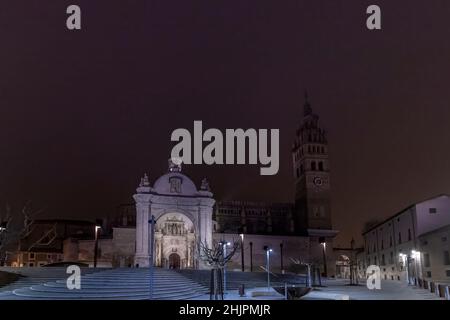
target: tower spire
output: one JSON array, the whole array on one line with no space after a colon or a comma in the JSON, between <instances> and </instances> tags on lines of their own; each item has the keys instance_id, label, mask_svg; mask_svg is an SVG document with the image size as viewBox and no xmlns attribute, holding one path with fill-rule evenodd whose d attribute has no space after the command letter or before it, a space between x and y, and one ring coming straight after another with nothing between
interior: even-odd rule
<instances>
[{"instance_id":1,"label":"tower spire","mask_svg":"<svg viewBox=\"0 0 450 320\"><path fill-rule=\"evenodd\" d=\"M310 103L309 104L308 94L307 90L305 90L304 97L305 97L304 108L304 116L308 116L308 115L312 114L312 109Z\"/></svg>"}]
</instances>

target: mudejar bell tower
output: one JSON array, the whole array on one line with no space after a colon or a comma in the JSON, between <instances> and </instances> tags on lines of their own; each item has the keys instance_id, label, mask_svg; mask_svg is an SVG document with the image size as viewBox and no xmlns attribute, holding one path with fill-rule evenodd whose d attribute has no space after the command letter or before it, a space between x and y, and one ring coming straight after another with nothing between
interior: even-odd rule
<instances>
[{"instance_id":1,"label":"mudejar bell tower","mask_svg":"<svg viewBox=\"0 0 450 320\"><path fill-rule=\"evenodd\" d=\"M330 172L327 137L326 132L319 125L319 117L313 112L306 93L303 114L303 118L299 127L296 132L296 135L292 150L292 154L295 184L295 212L294 217L296 233L303 234L309 234L308 230L323 229L328 230L332 230L331 218L330 195Z\"/></svg>"}]
</instances>

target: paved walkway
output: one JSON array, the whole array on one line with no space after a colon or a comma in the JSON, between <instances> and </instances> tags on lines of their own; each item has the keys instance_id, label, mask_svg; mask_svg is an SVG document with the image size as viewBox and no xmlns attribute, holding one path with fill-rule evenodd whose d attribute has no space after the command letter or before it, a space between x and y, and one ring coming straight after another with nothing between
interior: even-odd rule
<instances>
[{"instance_id":1,"label":"paved walkway","mask_svg":"<svg viewBox=\"0 0 450 320\"><path fill-rule=\"evenodd\" d=\"M397 281L382 280L380 290L369 290L364 283L357 286L348 286L349 280L325 280L325 287L318 288L303 298L305 299L330 299L334 294L334 298L340 300L345 300L345 295L351 300L443 300L443 299L428 291L420 288L409 286L405 283Z\"/></svg>"},{"instance_id":2,"label":"paved walkway","mask_svg":"<svg viewBox=\"0 0 450 320\"><path fill-rule=\"evenodd\" d=\"M409 286L406 283L394 281L386 281L382 280L380 290L370 290L363 284L356 286L348 286L349 280L327 280L323 283L327 286L317 288L302 298L304 300L444 300L432 293L426 290L415 287ZM284 300L284 296L275 293L269 296L258 296L252 297L250 290L246 292L246 297L240 297L236 290L230 290L224 300ZM193 299L197 300L209 300L209 295L203 295ZM257 288L256 291L266 291L266 288Z\"/></svg>"}]
</instances>

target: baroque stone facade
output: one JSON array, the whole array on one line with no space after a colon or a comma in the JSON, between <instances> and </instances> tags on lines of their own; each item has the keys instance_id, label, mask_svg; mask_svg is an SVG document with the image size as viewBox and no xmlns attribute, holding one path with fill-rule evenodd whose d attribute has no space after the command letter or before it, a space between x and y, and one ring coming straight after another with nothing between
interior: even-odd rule
<instances>
[{"instance_id":1,"label":"baroque stone facade","mask_svg":"<svg viewBox=\"0 0 450 320\"><path fill-rule=\"evenodd\" d=\"M156 223L155 228L155 260L157 266L176 268L185 267L200 268L204 267L196 254L200 241L211 247L212 243L212 214L215 201L206 181L203 181L202 187L198 190L190 178L181 173L181 166L169 162L169 172L161 177L151 187L146 175L142 180L134 197L136 204L136 247L135 264L141 266L149 266L149 241L151 225L148 221L153 217Z\"/></svg>"}]
</instances>

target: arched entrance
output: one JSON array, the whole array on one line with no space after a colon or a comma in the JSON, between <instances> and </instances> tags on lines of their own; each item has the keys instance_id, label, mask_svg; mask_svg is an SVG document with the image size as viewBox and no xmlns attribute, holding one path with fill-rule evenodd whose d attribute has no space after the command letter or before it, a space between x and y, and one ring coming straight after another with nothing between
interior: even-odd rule
<instances>
[{"instance_id":1,"label":"arched entrance","mask_svg":"<svg viewBox=\"0 0 450 320\"><path fill-rule=\"evenodd\" d=\"M180 256L176 253L171 253L169 257L169 268L172 269L180 269Z\"/></svg>"},{"instance_id":2,"label":"arched entrance","mask_svg":"<svg viewBox=\"0 0 450 320\"><path fill-rule=\"evenodd\" d=\"M348 256L346 255L340 255L338 258L337 262L336 260L336 277L339 278L346 279L350 278L350 260Z\"/></svg>"},{"instance_id":3,"label":"arched entrance","mask_svg":"<svg viewBox=\"0 0 450 320\"><path fill-rule=\"evenodd\" d=\"M157 219L155 229L156 261L155 265L167 268L173 269L194 268L195 230L193 222L184 214L177 212L163 214Z\"/></svg>"}]
</instances>

